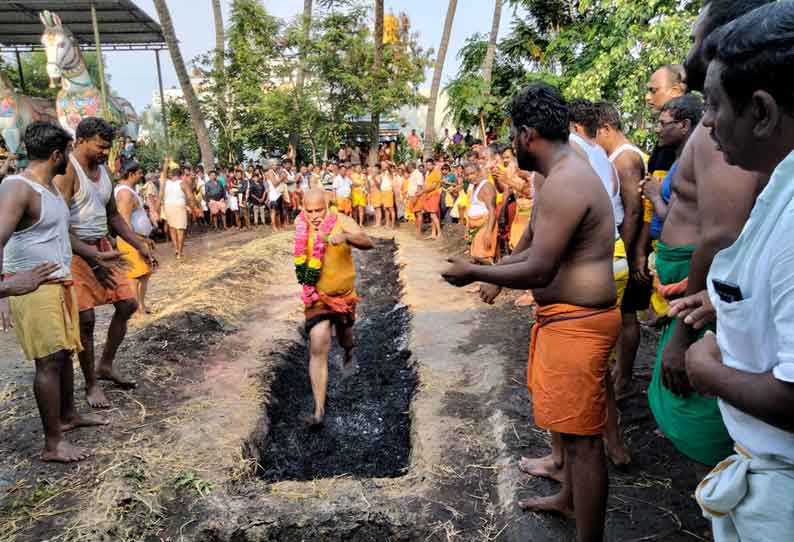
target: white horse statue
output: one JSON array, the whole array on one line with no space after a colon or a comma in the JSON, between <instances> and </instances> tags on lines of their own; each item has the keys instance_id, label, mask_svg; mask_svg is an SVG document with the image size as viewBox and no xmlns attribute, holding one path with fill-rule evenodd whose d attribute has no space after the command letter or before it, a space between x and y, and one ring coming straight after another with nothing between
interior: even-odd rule
<instances>
[{"instance_id":1,"label":"white horse statue","mask_svg":"<svg viewBox=\"0 0 794 542\"><path fill-rule=\"evenodd\" d=\"M6 74L0 72L0 133L9 151L14 154L20 154L21 141L25 130L29 124L39 121L44 121L58 123L56 112L52 103L48 99L28 96L18 94Z\"/></svg>"},{"instance_id":2,"label":"white horse statue","mask_svg":"<svg viewBox=\"0 0 794 542\"><path fill-rule=\"evenodd\" d=\"M77 42L71 31L63 26L60 18L55 14L48 11L42 11L39 18L46 28L41 39L47 59L47 72L50 79L50 86L54 87L59 80L62 85L56 99L57 117L62 127L74 135L77 126L84 117L102 116L101 93L90 76ZM108 120L122 127L124 135L137 139L139 123L138 117L132 105L125 99L114 96L108 96L107 110L110 116Z\"/></svg>"}]
</instances>

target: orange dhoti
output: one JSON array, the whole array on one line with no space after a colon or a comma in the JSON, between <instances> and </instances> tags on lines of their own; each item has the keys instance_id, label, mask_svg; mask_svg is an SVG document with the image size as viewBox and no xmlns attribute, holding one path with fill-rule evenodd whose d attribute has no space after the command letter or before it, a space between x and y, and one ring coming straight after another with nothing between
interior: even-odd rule
<instances>
[{"instance_id":1,"label":"orange dhoti","mask_svg":"<svg viewBox=\"0 0 794 542\"><path fill-rule=\"evenodd\" d=\"M336 206L338 211L347 215L350 215L352 212L352 201L350 198L336 197Z\"/></svg>"},{"instance_id":2,"label":"orange dhoti","mask_svg":"<svg viewBox=\"0 0 794 542\"><path fill-rule=\"evenodd\" d=\"M88 263L75 253L72 258L71 270L75 292L77 293L78 309L81 312L100 306L112 304L126 300L135 299L135 295L125 269L113 268L109 272L117 285L113 288L107 288L100 283ZM95 246L100 252L107 252L113 249L107 238L96 242L85 242Z\"/></svg>"},{"instance_id":3,"label":"orange dhoti","mask_svg":"<svg viewBox=\"0 0 794 542\"><path fill-rule=\"evenodd\" d=\"M470 255L476 259L492 261L495 257L496 253L498 229L495 225L491 231L487 231L488 214L480 217L469 217L469 223L468 230L470 243ZM486 246L489 242L490 247Z\"/></svg>"},{"instance_id":4,"label":"orange dhoti","mask_svg":"<svg viewBox=\"0 0 794 542\"><path fill-rule=\"evenodd\" d=\"M436 214L440 214L440 205L441 191L442 190L438 189L434 191L423 196L423 210L426 212Z\"/></svg>"},{"instance_id":5,"label":"orange dhoti","mask_svg":"<svg viewBox=\"0 0 794 542\"><path fill-rule=\"evenodd\" d=\"M589 436L601 434L606 424L607 416L606 382L608 362L612 351L616 344L621 328L621 314L617 307L606 309L587 308L564 304L553 304L538 308L536 322L532 330L527 375L528 386L532 399L535 424L542 428L564 434Z\"/></svg>"},{"instance_id":6,"label":"orange dhoti","mask_svg":"<svg viewBox=\"0 0 794 542\"><path fill-rule=\"evenodd\" d=\"M394 208L395 201L394 192L390 190L386 190L381 192L381 196L382 206L385 208Z\"/></svg>"},{"instance_id":7,"label":"orange dhoti","mask_svg":"<svg viewBox=\"0 0 794 542\"><path fill-rule=\"evenodd\" d=\"M382 206L382 197L380 191L376 191L370 190L370 205L376 209Z\"/></svg>"},{"instance_id":8,"label":"orange dhoti","mask_svg":"<svg viewBox=\"0 0 794 542\"><path fill-rule=\"evenodd\" d=\"M509 247L511 251L515 249L523 235L530 221L533 203L533 201L525 198L519 198L516 205L517 207L515 216L510 227L509 240Z\"/></svg>"},{"instance_id":9,"label":"orange dhoti","mask_svg":"<svg viewBox=\"0 0 794 542\"><path fill-rule=\"evenodd\" d=\"M318 291L320 299L305 309L305 328L307 335L315 325L327 320L336 326L347 327L351 327L355 324L356 308L359 299L354 290L346 294L338 295L329 295Z\"/></svg>"}]
</instances>

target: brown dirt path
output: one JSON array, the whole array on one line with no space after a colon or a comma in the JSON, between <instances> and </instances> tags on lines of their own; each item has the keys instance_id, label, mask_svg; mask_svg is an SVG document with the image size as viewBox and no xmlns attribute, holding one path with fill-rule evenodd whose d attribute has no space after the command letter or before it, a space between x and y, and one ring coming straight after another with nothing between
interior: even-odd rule
<instances>
[{"instance_id":1,"label":"brown dirt path","mask_svg":"<svg viewBox=\"0 0 794 542\"><path fill-rule=\"evenodd\" d=\"M285 541L478 541L571 540L571 523L518 511L514 502L531 491L552 491L552 485L522 477L515 466L516 456L544 453L547 436L529 425L529 404L524 385L529 325L526 312L512 308L512 295L505 295L495 307L484 306L477 297L446 285L439 276L447 253L460 247L456 241L446 245L416 241L406 227L396 234L403 297L412 318L407 345L419 382L410 410L412 447L405 475L381 479L341 476L304 481L266 482L254 474L270 428L266 414L275 375L285 362L283 353L301 344L302 313L292 271L289 233L263 237L262 233L233 232L194 238L188 248L188 260L177 264L166 257L152 289L154 316L137 327L123 347L118 361L142 384L134 393L112 392L111 427L75 433L79 443L95 447L95 457L79 466L47 466L35 459L41 435L29 384L30 366L2 372L0 404L0 481L0 542L37 540L126 541L190 540L206 542ZM610 540L695 540L704 527L690 495L695 480L687 465L654 430L643 395L631 400L624 413L636 463L625 473L613 473L608 527ZM647 371L654 337L648 336L639 369Z\"/></svg>"}]
</instances>

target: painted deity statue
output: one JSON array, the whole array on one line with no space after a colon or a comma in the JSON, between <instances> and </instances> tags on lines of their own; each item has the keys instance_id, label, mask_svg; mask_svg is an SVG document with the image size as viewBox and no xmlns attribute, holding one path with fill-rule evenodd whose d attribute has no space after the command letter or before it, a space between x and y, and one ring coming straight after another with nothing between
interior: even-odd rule
<instances>
[{"instance_id":1,"label":"painted deity statue","mask_svg":"<svg viewBox=\"0 0 794 542\"><path fill-rule=\"evenodd\" d=\"M58 122L55 109L50 101L46 99L22 95L17 93L12 83L4 73L0 72L0 134L5 142L6 146L11 153L20 154L20 147L23 134L28 125L36 121Z\"/></svg>"},{"instance_id":2,"label":"painted deity statue","mask_svg":"<svg viewBox=\"0 0 794 542\"><path fill-rule=\"evenodd\" d=\"M39 17L45 28L41 40L44 47L47 60L47 72L50 79L50 86L54 87L60 80L61 88L56 99L57 117L62 127L74 136L78 123L85 117L102 116L101 92L92 79L77 42L70 30L62 25L61 19L55 14L44 10ZM110 116L108 120L122 127L123 134L137 140L139 121L135 110L127 100L114 96L108 96L107 110Z\"/></svg>"}]
</instances>

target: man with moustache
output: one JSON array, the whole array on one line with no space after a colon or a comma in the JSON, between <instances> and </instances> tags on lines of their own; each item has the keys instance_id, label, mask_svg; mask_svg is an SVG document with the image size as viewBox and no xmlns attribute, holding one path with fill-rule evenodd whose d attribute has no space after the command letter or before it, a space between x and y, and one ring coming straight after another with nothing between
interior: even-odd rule
<instances>
[{"instance_id":1,"label":"man with moustache","mask_svg":"<svg viewBox=\"0 0 794 542\"><path fill-rule=\"evenodd\" d=\"M696 127L679 160L678 168L672 182L671 202L657 247L657 271L671 283L687 279L686 295L692 295L706 289L706 276L715 254L735 241L748 218L753 200L767 178L762 174L748 172L728 164L721 153L715 148L707 129L700 124ZM660 340L648 396L651 410L661 430L677 449L696 462L696 467L713 466L732 453L732 440L723 423L716 400L693 391L685 371L684 358L687 348L698 339L700 332L682 321L675 321L669 334ZM691 89L702 91L706 72L706 65L702 56L704 40L717 28L768 2L768 0L706 0L692 30L693 43L686 62L687 81Z\"/></svg>"},{"instance_id":2,"label":"man with moustache","mask_svg":"<svg viewBox=\"0 0 794 542\"><path fill-rule=\"evenodd\" d=\"M44 430L44 448L40 457L44 461L69 463L84 460L90 452L63 439L63 433L80 427L105 424L105 420L89 415L78 415L74 405L72 356L82 350L75 292L71 280L72 249L69 237L69 208L53 182L55 176L65 173L72 139L61 127L46 123L33 123L25 130L24 139L29 164L26 170L5 179L0 189L0 265L3 271L0 287L0 298L13 295L11 299L0 299L0 322L5 332L13 325L19 342L27 358L35 363L34 391Z\"/></svg>"},{"instance_id":3,"label":"man with moustache","mask_svg":"<svg viewBox=\"0 0 794 542\"><path fill-rule=\"evenodd\" d=\"M108 269L90 253L78 249L73 243L75 250L71 263L71 273L77 295L81 339L83 350L78 356L86 382L86 394L89 404L95 408L108 408L109 402L98 380L106 380L123 389L133 389L137 384L120 376L113 366L116 353L126 334L128 322L138 308L135 293L125 273L117 268ZM143 260L150 264L154 263L148 246L135 234L117 209L109 172L105 166L115 131L107 121L93 116L81 121L76 130L76 141L66 173L55 178L54 182L70 206L70 228L72 237L102 253L114 253L108 237L111 229L138 252ZM99 364L95 367L94 345L95 307L113 303L115 310L109 326L107 338Z\"/></svg>"},{"instance_id":4,"label":"man with moustache","mask_svg":"<svg viewBox=\"0 0 794 542\"><path fill-rule=\"evenodd\" d=\"M717 320L717 334L708 334L690 348L685 359L688 378L697 391L718 397L721 415L735 445L735 453L720 463L699 485L695 494L705 516L711 519L715 542L758 542L790 540L794 531L794 334L794 245L791 234L794 224L794 99L789 76L794 68L794 1L778 1L759 8L710 35L706 43L706 58L710 60L704 90L707 108L702 122L728 163L763 175L760 191L749 195L752 211L735 243L715 255L708 274L708 292L700 306L682 301L684 319L702 324L703 309ZM725 176L719 186L726 187L742 180ZM691 309L696 307L702 312L697 319Z\"/></svg>"},{"instance_id":5,"label":"man with moustache","mask_svg":"<svg viewBox=\"0 0 794 542\"><path fill-rule=\"evenodd\" d=\"M529 499L519 504L525 510L558 512L576 518L578 541L603 540L608 484L605 454L601 436L607 421L606 373L608 360L620 332L621 320L613 274L615 223L610 199L593 169L569 144L568 108L559 91L545 84L531 84L514 98L510 108L512 120L511 134L520 169L537 172L546 179L536 194L531 221L527 231L529 249L513 254L496 265L476 265L463 258L450 259L451 266L443 275L448 282L459 287L478 281L518 289L532 289L538 304L537 319L532 332L528 377L536 424L559 435L564 444L564 472L561 492L551 497Z\"/></svg>"}]
</instances>

